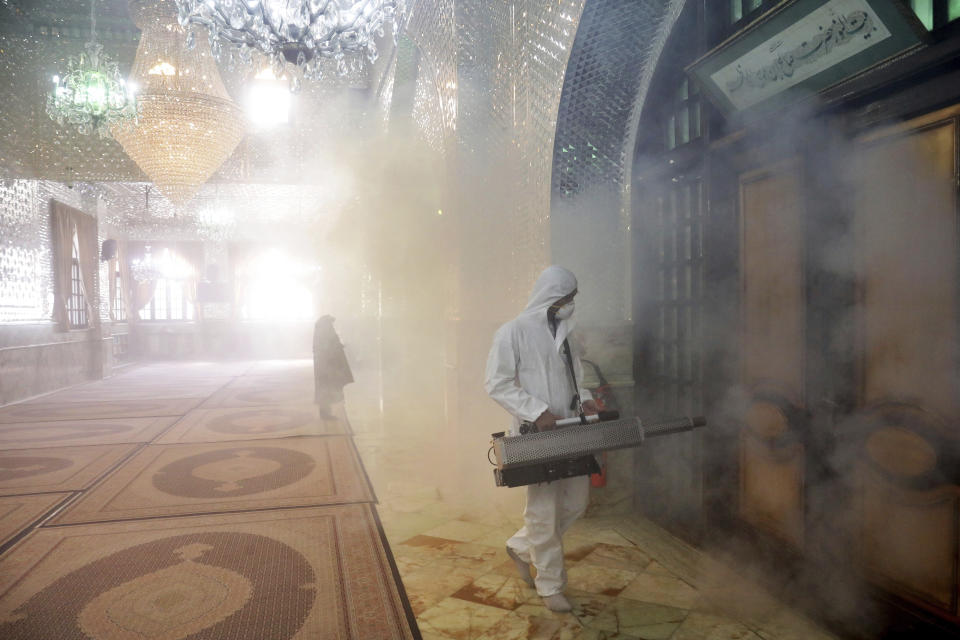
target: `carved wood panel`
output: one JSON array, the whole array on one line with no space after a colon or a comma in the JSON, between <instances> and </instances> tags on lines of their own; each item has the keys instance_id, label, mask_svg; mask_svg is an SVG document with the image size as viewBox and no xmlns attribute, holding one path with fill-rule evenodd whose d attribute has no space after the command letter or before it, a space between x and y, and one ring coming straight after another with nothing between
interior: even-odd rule
<instances>
[{"instance_id":1,"label":"carved wood panel","mask_svg":"<svg viewBox=\"0 0 960 640\"><path fill-rule=\"evenodd\" d=\"M878 139L863 141L856 165L855 232L856 256L861 290L862 404L867 405L890 398L906 399L946 417L958 416L957 335L958 248L956 187L957 119L955 115L930 122L926 118L913 124L913 128L899 128Z\"/></svg>"},{"instance_id":2,"label":"carved wood panel","mask_svg":"<svg viewBox=\"0 0 960 640\"><path fill-rule=\"evenodd\" d=\"M946 486L930 491L907 491L899 489L868 469L861 471L861 490L863 527L862 548L867 571L876 582L901 595L916 598L950 611L955 611L957 521L956 517L959 492L954 486Z\"/></svg>"},{"instance_id":3,"label":"carved wood panel","mask_svg":"<svg viewBox=\"0 0 960 640\"><path fill-rule=\"evenodd\" d=\"M853 167L854 197L854 258L858 288L857 326L860 415L877 418L863 439L858 488L858 531L864 571L877 583L899 595L952 616L957 616L958 576L958 495L956 470L949 461L957 448L960 411L960 377L958 367L958 261L960 257L957 188L958 119L960 108L953 107L859 138Z\"/></svg>"},{"instance_id":4,"label":"carved wood panel","mask_svg":"<svg viewBox=\"0 0 960 640\"><path fill-rule=\"evenodd\" d=\"M791 424L789 407L802 406L804 393L804 235L799 162L789 161L761 171L747 173L740 176L741 233L741 280L742 382L753 396L751 405L747 408L740 440L740 515L745 521L800 548L803 544L804 484L804 447L800 441L783 442L797 425ZM770 403L769 395L775 396L780 402Z\"/></svg>"},{"instance_id":5,"label":"carved wood panel","mask_svg":"<svg viewBox=\"0 0 960 640\"><path fill-rule=\"evenodd\" d=\"M796 162L788 162L768 170L743 175L740 180L742 248L742 277L743 380L750 387L762 386L776 390L796 404L800 403L803 392L803 230L799 167Z\"/></svg>"},{"instance_id":6,"label":"carved wood panel","mask_svg":"<svg viewBox=\"0 0 960 640\"><path fill-rule=\"evenodd\" d=\"M798 548L802 548L804 539L803 506L804 458L802 444L795 443L778 450L762 439L758 438L748 429L741 431L741 515L749 522L774 534Z\"/></svg>"}]
</instances>

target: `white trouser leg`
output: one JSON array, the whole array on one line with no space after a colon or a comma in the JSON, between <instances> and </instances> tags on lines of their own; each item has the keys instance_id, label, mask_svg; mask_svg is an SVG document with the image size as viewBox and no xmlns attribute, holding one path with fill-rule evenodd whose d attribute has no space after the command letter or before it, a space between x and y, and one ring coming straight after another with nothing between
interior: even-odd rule
<instances>
[{"instance_id":1,"label":"white trouser leg","mask_svg":"<svg viewBox=\"0 0 960 640\"><path fill-rule=\"evenodd\" d=\"M562 481L562 494L559 501L558 519L557 523L558 535L562 536L576 520L583 516L589 504L589 476L580 476Z\"/></svg>"},{"instance_id":2,"label":"white trouser leg","mask_svg":"<svg viewBox=\"0 0 960 640\"><path fill-rule=\"evenodd\" d=\"M562 592L566 582L561 535L586 509L589 496L589 476L581 476L527 487L527 499L524 514L524 526L506 543L522 560L531 562L537 569L535 581L538 594L546 596Z\"/></svg>"}]
</instances>

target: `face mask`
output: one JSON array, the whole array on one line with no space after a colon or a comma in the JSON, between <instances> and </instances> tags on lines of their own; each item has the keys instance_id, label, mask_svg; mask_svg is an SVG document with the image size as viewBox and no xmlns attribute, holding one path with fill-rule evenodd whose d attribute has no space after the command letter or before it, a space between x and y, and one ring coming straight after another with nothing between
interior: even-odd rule
<instances>
[{"instance_id":1,"label":"face mask","mask_svg":"<svg viewBox=\"0 0 960 640\"><path fill-rule=\"evenodd\" d=\"M555 316L558 320L563 320L567 319L571 317L575 309L575 303L571 301L556 311Z\"/></svg>"}]
</instances>

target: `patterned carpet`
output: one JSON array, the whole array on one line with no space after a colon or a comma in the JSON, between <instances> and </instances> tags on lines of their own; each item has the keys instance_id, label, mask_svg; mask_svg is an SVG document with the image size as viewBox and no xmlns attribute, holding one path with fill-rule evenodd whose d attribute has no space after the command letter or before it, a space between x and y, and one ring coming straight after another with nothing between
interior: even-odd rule
<instances>
[{"instance_id":1,"label":"patterned carpet","mask_svg":"<svg viewBox=\"0 0 960 640\"><path fill-rule=\"evenodd\" d=\"M134 519L149 517L373 501L373 495L366 481L350 439L342 436L197 444L193 445L148 445L61 515L55 522L70 523Z\"/></svg>"},{"instance_id":2,"label":"patterned carpet","mask_svg":"<svg viewBox=\"0 0 960 640\"><path fill-rule=\"evenodd\" d=\"M276 384L272 387L267 385L254 387L243 386L239 387L231 385L216 392L203 404L201 408L238 407L247 407L277 404L302 404L312 402L314 391L312 386Z\"/></svg>"},{"instance_id":3,"label":"patterned carpet","mask_svg":"<svg viewBox=\"0 0 960 640\"><path fill-rule=\"evenodd\" d=\"M147 381L136 381L110 386L108 382L92 383L50 394L28 401L29 404L71 403L80 402L106 402L136 400L148 400L190 398L206 398L230 382L232 378L212 378L214 379L182 380L167 382L161 385L151 384Z\"/></svg>"},{"instance_id":4,"label":"patterned carpet","mask_svg":"<svg viewBox=\"0 0 960 640\"><path fill-rule=\"evenodd\" d=\"M68 420L87 420L105 418L123 418L169 416L181 416L200 403L201 398L182 398L178 399L145 399L122 401L87 401L13 404L0 408L0 423L37 422Z\"/></svg>"},{"instance_id":5,"label":"patterned carpet","mask_svg":"<svg viewBox=\"0 0 960 640\"><path fill-rule=\"evenodd\" d=\"M228 441L297 436L341 435L346 433L345 422L333 419L326 420L319 416L316 406L310 405L291 406L262 405L255 407L242 407L222 409L197 409L188 413L156 442L165 444Z\"/></svg>"},{"instance_id":6,"label":"patterned carpet","mask_svg":"<svg viewBox=\"0 0 960 640\"><path fill-rule=\"evenodd\" d=\"M225 387L231 389L291 389L305 393L313 394L314 384L312 373L282 372L275 371L252 375L247 375L236 378Z\"/></svg>"},{"instance_id":7,"label":"patterned carpet","mask_svg":"<svg viewBox=\"0 0 960 640\"><path fill-rule=\"evenodd\" d=\"M111 382L117 380L124 382L147 380L152 384L162 384L172 379L185 379L196 380L204 378L223 377L237 377L247 375L254 363L241 361L230 362L195 361L197 362L158 362L126 372L109 380ZM289 361L280 361L287 363L286 367L290 367Z\"/></svg>"},{"instance_id":8,"label":"patterned carpet","mask_svg":"<svg viewBox=\"0 0 960 640\"><path fill-rule=\"evenodd\" d=\"M369 504L334 507L48 528L36 532L17 547L15 557L0 561L0 638L15 639L209 638L242 640L417 638L409 626L396 583Z\"/></svg>"},{"instance_id":9,"label":"patterned carpet","mask_svg":"<svg viewBox=\"0 0 960 640\"><path fill-rule=\"evenodd\" d=\"M11 495L65 491L76 491L86 489L137 448L137 445L111 445L14 450L10 451L0 451L0 495Z\"/></svg>"},{"instance_id":10,"label":"patterned carpet","mask_svg":"<svg viewBox=\"0 0 960 640\"><path fill-rule=\"evenodd\" d=\"M30 402L0 407L0 638L219 640L292 638L416 640L421 637L377 518L374 495L359 458L342 407L336 407L337 419L321 419L312 403L312 364L308 361L260 363L165 363L139 367L109 380L71 388Z\"/></svg>"},{"instance_id":11,"label":"patterned carpet","mask_svg":"<svg viewBox=\"0 0 960 640\"><path fill-rule=\"evenodd\" d=\"M0 545L5 543L40 517L54 506L70 496L70 493L51 493L47 494L8 496L0 497Z\"/></svg>"},{"instance_id":12,"label":"patterned carpet","mask_svg":"<svg viewBox=\"0 0 960 640\"><path fill-rule=\"evenodd\" d=\"M0 451L25 448L56 447L67 445L94 445L128 443L143 443L152 441L178 420L176 416L153 418L125 418L0 424Z\"/></svg>"},{"instance_id":13,"label":"patterned carpet","mask_svg":"<svg viewBox=\"0 0 960 640\"><path fill-rule=\"evenodd\" d=\"M312 379L313 373L312 369L313 365L312 361L308 360L300 360L296 361L284 360L266 360L253 363L245 372L246 376L273 376L293 378L301 378Z\"/></svg>"}]
</instances>

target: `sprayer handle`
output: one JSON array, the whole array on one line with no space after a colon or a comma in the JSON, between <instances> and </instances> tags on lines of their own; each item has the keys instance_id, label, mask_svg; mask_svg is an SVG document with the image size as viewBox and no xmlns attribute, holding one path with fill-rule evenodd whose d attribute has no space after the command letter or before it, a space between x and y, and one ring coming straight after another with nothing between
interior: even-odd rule
<instances>
[{"instance_id":1,"label":"sprayer handle","mask_svg":"<svg viewBox=\"0 0 960 640\"><path fill-rule=\"evenodd\" d=\"M602 422L619 419L619 411L600 411L599 413L585 416L587 424ZM571 417L573 418L568 418L557 420L556 425L557 428L582 424L580 417Z\"/></svg>"}]
</instances>

